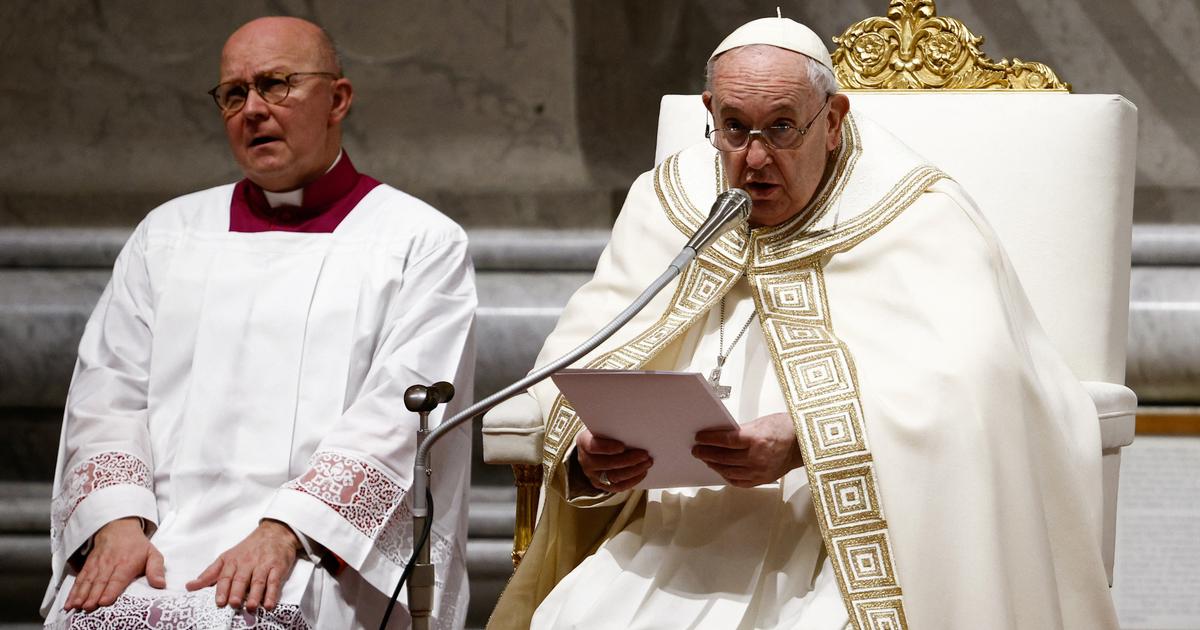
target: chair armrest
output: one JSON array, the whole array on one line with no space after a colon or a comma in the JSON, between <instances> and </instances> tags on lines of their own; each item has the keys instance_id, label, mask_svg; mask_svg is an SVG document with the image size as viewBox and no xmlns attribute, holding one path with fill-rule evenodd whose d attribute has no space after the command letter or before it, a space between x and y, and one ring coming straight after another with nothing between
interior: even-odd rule
<instances>
[{"instance_id":1,"label":"chair armrest","mask_svg":"<svg viewBox=\"0 0 1200 630\"><path fill-rule=\"evenodd\" d=\"M1134 438L1137 400L1133 391L1122 385L1109 383L1084 381L1083 386L1095 404L1100 425L1103 503L1101 553L1110 588L1113 582L1117 501L1120 469L1120 449L1131 444Z\"/></svg>"},{"instance_id":2,"label":"chair armrest","mask_svg":"<svg viewBox=\"0 0 1200 630\"><path fill-rule=\"evenodd\" d=\"M1137 398L1133 391L1122 385L1102 382L1084 381L1083 386L1095 404L1100 424L1102 452L1109 452L1130 445L1134 439Z\"/></svg>"},{"instance_id":3,"label":"chair armrest","mask_svg":"<svg viewBox=\"0 0 1200 630\"><path fill-rule=\"evenodd\" d=\"M544 427L540 406L531 394L523 393L498 405L484 415L482 428L483 458L486 463L497 465L540 465L542 461L542 446Z\"/></svg>"}]
</instances>

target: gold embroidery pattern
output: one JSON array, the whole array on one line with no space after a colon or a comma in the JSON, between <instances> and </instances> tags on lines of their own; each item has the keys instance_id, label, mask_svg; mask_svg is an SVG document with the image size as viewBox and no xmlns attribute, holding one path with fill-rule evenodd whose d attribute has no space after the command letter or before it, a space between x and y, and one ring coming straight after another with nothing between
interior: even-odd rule
<instances>
[{"instance_id":1,"label":"gold embroidery pattern","mask_svg":"<svg viewBox=\"0 0 1200 630\"><path fill-rule=\"evenodd\" d=\"M750 243L755 249L752 258L757 272L787 269L805 265L815 258L832 255L850 249L885 226L937 181L948 176L935 167L924 165L915 168L905 175L888 193L865 212L830 231L796 235L792 233L785 238L775 235L765 238L753 238Z\"/></svg>"},{"instance_id":2,"label":"gold embroidery pattern","mask_svg":"<svg viewBox=\"0 0 1200 630\"><path fill-rule=\"evenodd\" d=\"M899 585L866 434L853 359L848 349L833 333L821 267L816 265L783 272L749 274L763 331L774 360L777 376L802 446L815 510L846 606L858 630L907 630Z\"/></svg>"},{"instance_id":3,"label":"gold embroidery pattern","mask_svg":"<svg viewBox=\"0 0 1200 630\"><path fill-rule=\"evenodd\" d=\"M646 364L666 346L685 333L689 327L731 289L746 267L749 250L746 231L733 231L725 234L714 245L703 252L685 269L668 309L657 322L629 342L589 362L587 367L595 369L637 369ZM654 170L654 187L660 203L669 220L685 235L691 236L706 217L690 200L683 185L678 153L667 158ZM569 402L559 395L552 407L543 441L544 481L549 485L566 448L583 424ZM727 189L719 156L713 161L717 193Z\"/></svg>"},{"instance_id":4,"label":"gold embroidery pattern","mask_svg":"<svg viewBox=\"0 0 1200 630\"><path fill-rule=\"evenodd\" d=\"M594 369L637 369L649 362L657 353L680 336L730 290L741 275L742 264L737 267L722 265L714 261L718 256L708 257L701 255L686 268L671 302L672 306L651 326L628 343L589 362L588 367ZM548 485L571 440L582 426L577 413L560 393L553 404L543 442L544 479Z\"/></svg>"},{"instance_id":5,"label":"gold embroidery pattern","mask_svg":"<svg viewBox=\"0 0 1200 630\"><path fill-rule=\"evenodd\" d=\"M655 169L654 180L656 194L669 219L681 233L689 237L697 230L707 217L707 213L695 206L688 195L682 179L680 162L681 152L668 157ZM747 248L746 243L747 233L743 230L728 233L707 250L710 255L720 255L726 264L735 265L745 261ZM718 154L714 158L714 169L717 195L728 189Z\"/></svg>"}]
</instances>

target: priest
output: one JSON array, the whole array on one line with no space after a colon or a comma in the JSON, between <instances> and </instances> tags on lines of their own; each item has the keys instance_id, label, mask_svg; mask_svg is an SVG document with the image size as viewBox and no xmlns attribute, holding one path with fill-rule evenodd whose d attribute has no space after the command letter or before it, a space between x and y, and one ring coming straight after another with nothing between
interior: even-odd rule
<instances>
[{"instance_id":1,"label":"priest","mask_svg":"<svg viewBox=\"0 0 1200 630\"><path fill-rule=\"evenodd\" d=\"M453 407L470 398L474 362L472 332L476 296L465 234L455 223L425 203L357 171L341 143L341 128L354 95L329 36L312 22L275 16L251 21L233 33L222 50L219 83L211 92L244 180L177 198L150 212L125 245L83 335L66 406L52 505L53 576L42 606L48 625L67 627L375 628L413 548L409 487L419 421L402 404L409 385L449 380L459 389ZM434 447L440 473L432 488L438 510L430 544L437 571L434 628L461 628L466 612L465 544L471 434L465 425ZM392 616L392 627L407 627L408 615L402 609Z\"/></svg>"},{"instance_id":2,"label":"priest","mask_svg":"<svg viewBox=\"0 0 1200 630\"><path fill-rule=\"evenodd\" d=\"M711 53L704 103L713 118L707 140L671 156L634 183L594 277L570 301L538 361L557 358L614 316L665 267L704 218L716 195L733 185L753 198L749 229L728 233L686 268L678 281L584 363L594 368L676 370L706 374L740 427L697 433L690 451L727 481L715 487L642 490L636 487L655 464L644 450L587 431L569 401L547 383L532 390L545 418L545 505L531 544L491 618L491 628L778 628L879 630L1117 628L1100 554L1101 480L1095 407L1039 328L1003 250L972 200L953 180L866 118L852 113L834 78L830 55L814 32L788 19L766 18L739 27Z\"/></svg>"}]
</instances>

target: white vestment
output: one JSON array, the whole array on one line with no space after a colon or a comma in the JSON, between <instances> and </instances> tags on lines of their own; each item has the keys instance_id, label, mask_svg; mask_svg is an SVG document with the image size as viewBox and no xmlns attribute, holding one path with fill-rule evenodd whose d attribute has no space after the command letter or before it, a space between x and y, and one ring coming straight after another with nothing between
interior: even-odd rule
<instances>
[{"instance_id":1,"label":"white vestment","mask_svg":"<svg viewBox=\"0 0 1200 630\"><path fill-rule=\"evenodd\" d=\"M643 629L704 627L719 628L803 628L807 630L842 630L849 621L826 558L804 471L795 469L777 482L748 489L726 486L648 490L644 514L606 542L557 585L538 609L531 628L612 628ZM773 373L770 352L759 327L752 324L724 362L722 384L733 384L725 404L734 418L743 424L787 407ZM704 322L693 327L682 341L675 370L708 374L717 363L720 320L719 309L710 309ZM726 295L725 350L755 309L749 287L742 281ZM697 555L719 551L704 571L696 571ZM612 602L637 602L627 606L614 606Z\"/></svg>"},{"instance_id":2,"label":"white vestment","mask_svg":"<svg viewBox=\"0 0 1200 630\"><path fill-rule=\"evenodd\" d=\"M1101 497L1100 442L1094 405L1044 335L993 232L962 188L867 118L847 115L828 179L802 214L780 225L728 233L700 255L631 322L579 364L606 369L692 370L707 374L715 362L713 312L724 295L739 305L726 324L727 341L741 324L748 291L760 317L743 350L768 365L725 366L722 381L741 397L730 409L740 423L777 411L790 414L806 464L775 488L628 492L593 497L573 495L568 455L582 420L549 382L531 391L545 416L545 503L530 546L490 619L489 629L522 628L531 620L569 627L836 628L840 618L827 609L832 580L845 617L854 630L1085 630L1117 628L1100 552ZM702 142L668 158L634 183L593 279L573 296L539 358L539 365L561 355L600 328L668 266L726 184L716 150ZM763 496L762 515L742 514L751 492ZM801 492L809 498L811 512L799 510ZM810 537L815 522L821 543Z\"/></svg>"},{"instance_id":3,"label":"white vestment","mask_svg":"<svg viewBox=\"0 0 1200 630\"><path fill-rule=\"evenodd\" d=\"M470 400L474 360L472 333L476 296L465 234L454 222L421 201L383 184L370 191L332 233L229 232L232 184L180 197L153 211L138 227L119 256L111 279L85 329L67 403L56 473L52 521L53 577L42 606L48 624L75 627L216 628L233 627L316 628L375 628L412 550L410 485L419 419L404 407L402 395L409 385L452 380L458 391L448 413ZM348 565L335 576L315 558L301 553L274 612L252 615L215 606L213 587L188 594L183 585L255 529L261 518L277 518ZM144 518L165 561L167 589L156 590L140 577L113 605L89 614L65 615L60 611L76 576L67 561L106 522L129 515ZM433 447L435 520L430 541L437 586L433 628L463 627L468 593L465 564L471 437L465 424ZM409 626L402 592L390 627ZM440 409L429 420L434 427L444 414Z\"/></svg>"}]
</instances>

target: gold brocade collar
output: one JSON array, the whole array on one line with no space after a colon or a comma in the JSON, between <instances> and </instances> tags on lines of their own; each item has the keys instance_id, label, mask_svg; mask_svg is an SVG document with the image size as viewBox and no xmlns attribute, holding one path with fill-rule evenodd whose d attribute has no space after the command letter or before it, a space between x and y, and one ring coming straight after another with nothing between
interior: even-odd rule
<instances>
[{"instance_id":1,"label":"gold brocade collar","mask_svg":"<svg viewBox=\"0 0 1200 630\"><path fill-rule=\"evenodd\" d=\"M870 120L849 113L843 121L840 145L833 155L833 170L806 209L780 225L728 232L699 258L741 268L743 272L768 273L812 264L815 259L847 250L888 223L933 182L946 176ZM707 216L703 209L728 187L718 152L705 142L668 157L655 169L654 186L667 217L685 237L692 235ZM869 142L871 151L864 151Z\"/></svg>"}]
</instances>

